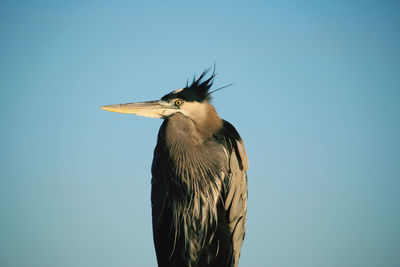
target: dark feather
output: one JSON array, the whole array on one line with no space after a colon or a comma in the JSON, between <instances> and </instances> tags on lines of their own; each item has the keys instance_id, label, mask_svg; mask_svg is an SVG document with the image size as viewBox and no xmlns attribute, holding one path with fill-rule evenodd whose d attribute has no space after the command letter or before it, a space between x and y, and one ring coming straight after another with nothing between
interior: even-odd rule
<instances>
[{"instance_id":1,"label":"dark feather","mask_svg":"<svg viewBox=\"0 0 400 267\"><path fill-rule=\"evenodd\" d=\"M212 85L216 74L214 71L209 78L203 80L206 75L209 71L207 68L198 78L194 77L192 82L189 87L187 82L186 85L181 91L177 92L172 92L160 98L167 101L173 99L178 98L182 99L186 101L194 101L199 102L208 101L210 98L208 92Z\"/></svg>"},{"instance_id":2,"label":"dark feather","mask_svg":"<svg viewBox=\"0 0 400 267\"><path fill-rule=\"evenodd\" d=\"M244 239L247 192L247 180L245 172L247 168L247 158L238 146L242 146L240 136L231 124L224 121L222 128L215 132L214 137L206 140L200 145L194 145L190 132L196 130L192 120L179 113L164 121L160 129L152 167L152 206L154 239L159 266L236 266L239 258L241 244Z\"/></svg>"}]
</instances>

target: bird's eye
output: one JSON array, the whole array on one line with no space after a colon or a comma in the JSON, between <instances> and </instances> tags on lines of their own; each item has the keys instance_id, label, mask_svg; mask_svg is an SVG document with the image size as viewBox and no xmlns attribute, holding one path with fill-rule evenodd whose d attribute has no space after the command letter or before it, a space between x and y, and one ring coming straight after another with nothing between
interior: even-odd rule
<instances>
[{"instance_id":1,"label":"bird's eye","mask_svg":"<svg viewBox=\"0 0 400 267\"><path fill-rule=\"evenodd\" d=\"M175 106L176 106L178 107L182 105L183 101L179 99L175 100Z\"/></svg>"}]
</instances>

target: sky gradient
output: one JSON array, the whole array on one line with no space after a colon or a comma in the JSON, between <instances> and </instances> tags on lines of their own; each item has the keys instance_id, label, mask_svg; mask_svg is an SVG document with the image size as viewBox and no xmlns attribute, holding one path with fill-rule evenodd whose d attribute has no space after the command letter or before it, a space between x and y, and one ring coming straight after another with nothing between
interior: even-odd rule
<instances>
[{"instance_id":1,"label":"sky gradient","mask_svg":"<svg viewBox=\"0 0 400 267\"><path fill-rule=\"evenodd\" d=\"M1 121L0 144L0 267L19 267L156 266L151 227L150 187L152 154L161 120L107 112L99 109L102 105L157 99L171 91L184 86L187 80L216 63L215 88L231 83L235 84L214 94L213 102L220 116L234 125L244 139L250 163L247 231L239 266L320 267L400 267L400 6L397 1L236 1L200 2L75 1L1 1L0 6L0 117Z\"/></svg>"}]
</instances>

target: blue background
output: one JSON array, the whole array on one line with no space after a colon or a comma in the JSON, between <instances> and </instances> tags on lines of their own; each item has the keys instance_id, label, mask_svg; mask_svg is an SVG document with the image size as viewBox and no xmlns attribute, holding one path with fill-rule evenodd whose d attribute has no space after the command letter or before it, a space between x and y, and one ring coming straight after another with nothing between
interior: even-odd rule
<instances>
[{"instance_id":1,"label":"blue background","mask_svg":"<svg viewBox=\"0 0 400 267\"><path fill-rule=\"evenodd\" d=\"M231 83L235 85L214 94L214 104L220 116L234 124L244 139L250 161L247 234L242 251L240 266L347 267L400 266L400 32L400 5L397 1L160 1L2 1L0 5L0 117L1 121L0 142L0 267L156 266L156 260L152 242L150 192L152 154L161 120L107 112L99 109L102 105L157 99L170 91L184 86L187 79L216 63L218 73L214 88Z\"/></svg>"}]
</instances>

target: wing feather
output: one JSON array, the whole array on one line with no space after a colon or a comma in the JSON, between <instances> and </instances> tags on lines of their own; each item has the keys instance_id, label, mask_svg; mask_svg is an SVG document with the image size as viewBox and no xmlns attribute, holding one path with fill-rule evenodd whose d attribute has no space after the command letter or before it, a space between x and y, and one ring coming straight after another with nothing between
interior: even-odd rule
<instances>
[{"instance_id":1,"label":"wing feather","mask_svg":"<svg viewBox=\"0 0 400 267\"><path fill-rule=\"evenodd\" d=\"M228 181L225 188L226 196L224 203L225 210L228 221L228 226L231 233L233 254L233 265L237 266L239 260L241 248L245 235L247 204L247 177L246 170L248 169L249 163L243 142L238 135L234 136L237 133L235 129L235 133L230 136L231 148L229 167L230 167ZM232 127L234 131L233 125Z\"/></svg>"}]
</instances>

